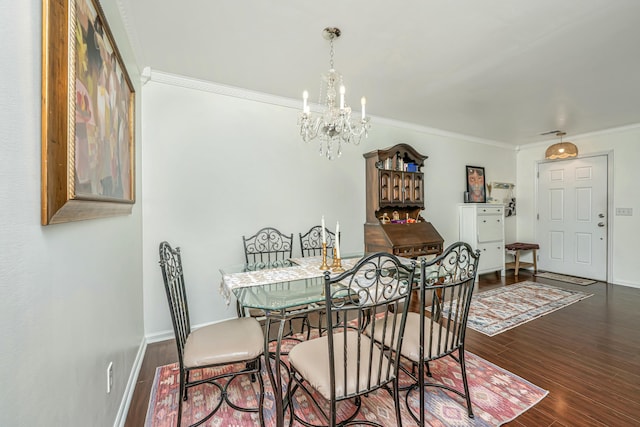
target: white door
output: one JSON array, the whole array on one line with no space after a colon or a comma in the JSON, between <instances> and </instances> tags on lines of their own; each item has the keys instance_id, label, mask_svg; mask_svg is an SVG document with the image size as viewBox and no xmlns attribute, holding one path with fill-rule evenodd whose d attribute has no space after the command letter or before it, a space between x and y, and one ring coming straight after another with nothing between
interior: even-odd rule
<instances>
[{"instance_id":1,"label":"white door","mask_svg":"<svg viewBox=\"0 0 640 427\"><path fill-rule=\"evenodd\" d=\"M538 208L537 239L540 245L538 268L546 271L606 281L607 259L607 156L596 156L569 160L547 162L538 164Z\"/></svg>"}]
</instances>

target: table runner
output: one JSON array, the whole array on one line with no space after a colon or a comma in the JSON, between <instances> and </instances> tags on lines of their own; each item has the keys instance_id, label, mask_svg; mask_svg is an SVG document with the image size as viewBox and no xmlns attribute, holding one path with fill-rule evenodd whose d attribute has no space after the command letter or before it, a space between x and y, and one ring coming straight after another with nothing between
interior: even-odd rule
<instances>
[{"instance_id":1,"label":"table runner","mask_svg":"<svg viewBox=\"0 0 640 427\"><path fill-rule=\"evenodd\" d=\"M236 288L247 287L297 280L324 276L324 271L319 268L322 262L321 256L315 257L291 258L291 261L296 265L284 268L275 268L243 272L227 274L223 275L220 286L220 292L224 298L227 305L230 303L231 292ZM352 268L360 258L349 258L341 260L342 265L345 270ZM338 273L330 273L335 276ZM326 261L330 262L331 258Z\"/></svg>"}]
</instances>

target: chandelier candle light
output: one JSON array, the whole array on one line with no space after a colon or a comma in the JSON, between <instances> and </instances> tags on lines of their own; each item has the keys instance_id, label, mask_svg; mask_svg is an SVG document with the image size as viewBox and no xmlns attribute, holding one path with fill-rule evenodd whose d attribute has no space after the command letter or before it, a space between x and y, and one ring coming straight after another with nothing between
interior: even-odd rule
<instances>
[{"instance_id":1,"label":"chandelier candle light","mask_svg":"<svg viewBox=\"0 0 640 427\"><path fill-rule=\"evenodd\" d=\"M321 90L319 101L320 106L323 110L316 116L312 115L308 99L309 95L308 91L303 91L303 108L299 118L300 132L303 141L308 143L317 138L320 143L319 153L326 156L330 160L341 156L341 143L348 143L359 144L363 136L367 138L370 127L369 120L365 113L366 97L361 97L361 120L352 120L350 107L345 104L345 87L343 83L342 75L335 70L333 61L334 53L333 42L335 38L340 37L341 32L339 28L328 27L323 30L323 37L330 41L330 68L328 72L322 75ZM339 92L339 101L337 98Z\"/></svg>"}]
</instances>

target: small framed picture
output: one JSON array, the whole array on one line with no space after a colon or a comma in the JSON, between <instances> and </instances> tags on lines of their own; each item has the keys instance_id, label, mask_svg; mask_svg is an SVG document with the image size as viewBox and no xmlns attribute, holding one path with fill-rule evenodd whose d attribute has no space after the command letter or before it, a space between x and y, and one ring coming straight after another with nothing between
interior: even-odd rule
<instances>
[{"instance_id":1,"label":"small framed picture","mask_svg":"<svg viewBox=\"0 0 640 427\"><path fill-rule=\"evenodd\" d=\"M467 191L468 197L465 197L465 202L474 203L486 203L485 171L484 167L472 166L466 165L466 175Z\"/></svg>"}]
</instances>

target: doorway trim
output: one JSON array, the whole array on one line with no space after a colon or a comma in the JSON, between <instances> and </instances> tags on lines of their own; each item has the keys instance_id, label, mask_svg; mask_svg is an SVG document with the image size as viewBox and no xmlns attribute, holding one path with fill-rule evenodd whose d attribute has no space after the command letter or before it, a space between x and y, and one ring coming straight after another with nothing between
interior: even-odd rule
<instances>
[{"instance_id":1,"label":"doorway trim","mask_svg":"<svg viewBox=\"0 0 640 427\"><path fill-rule=\"evenodd\" d=\"M613 249L614 208L613 175L614 153L613 149L602 152L596 152L578 156L569 160L560 160L563 161L572 161L576 159L581 159L593 157L606 156L607 160L607 250L606 277L607 283L612 283L614 265L612 257ZM536 160L535 169L535 182L534 186L535 190L534 206L535 210L534 223L534 235L538 237L538 228L539 208L538 204L539 192L539 168L541 164L556 162L559 160L551 160L543 159L541 160Z\"/></svg>"}]
</instances>

